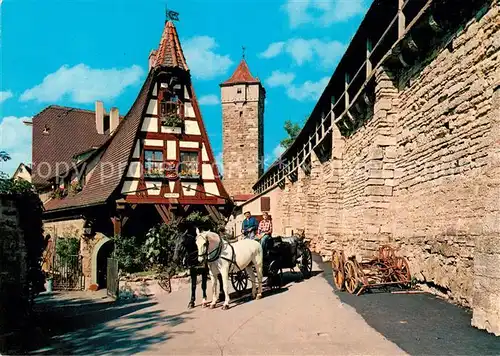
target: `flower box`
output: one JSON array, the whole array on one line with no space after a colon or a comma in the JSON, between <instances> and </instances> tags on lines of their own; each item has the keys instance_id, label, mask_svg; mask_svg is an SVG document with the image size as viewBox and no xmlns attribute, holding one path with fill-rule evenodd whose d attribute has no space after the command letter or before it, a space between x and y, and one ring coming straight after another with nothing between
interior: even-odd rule
<instances>
[{"instance_id":1,"label":"flower box","mask_svg":"<svg viewBox=\"0 0 500 356\"><path fill-rule=\"evenodd\" d=\"M182 128L180 127L174 127L166 126L162 126L161 128L161 132L163 133L180 134L182 133Z\"/></svg>"}]
</instances>

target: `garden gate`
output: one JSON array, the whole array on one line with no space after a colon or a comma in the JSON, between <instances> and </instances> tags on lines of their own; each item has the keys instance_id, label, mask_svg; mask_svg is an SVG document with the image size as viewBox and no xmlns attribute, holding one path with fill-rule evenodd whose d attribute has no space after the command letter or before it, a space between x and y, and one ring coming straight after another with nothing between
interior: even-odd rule
<instances>
[{"instance_id":1,"label":"garden gate","mask_svg":"<svg viewBox=\"0 0 500 356\"><path fill-rule=\"evenodd\" d=\"M107 258L107 275L106 279L107 295L112 297L118 300L119 294L119 287L118 264L118 260L113 258Z\"/></svg>"},{"instance_id":2,"label":"garden gate","mask_svg":"<svg viewBox=\"0 0 500 356\"><path fill-rule=\"evenodd\" d=\"M82 268L82 256L78 255L60 256L55 254L53 262L51 275L53 280L53 290L83 290L84 288L85 281Z\"/></svg>"}]
</instances>

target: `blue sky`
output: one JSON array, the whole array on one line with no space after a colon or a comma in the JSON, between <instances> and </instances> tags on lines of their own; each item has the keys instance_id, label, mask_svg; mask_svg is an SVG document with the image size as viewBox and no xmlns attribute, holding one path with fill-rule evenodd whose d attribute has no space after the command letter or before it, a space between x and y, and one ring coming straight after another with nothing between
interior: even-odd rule
<instances>
[{"instance_id":1,"label":"blue sky","mask_svg":"<svg viewBox=\"0 0 500 356\"><path fill-rule=\"evenodd\" d=\"M165 1L108 0L36 1L0 0L1 31L0 38L0 149L9 151L13 161L0 164L0 169L11 174L21 161L30 163L31 157L31 130L21 123L52 104L83 108L93 110L95 100L102 100L107 111L113 106L118 107L121 114L125 114L133 102L147 74L149 52L158 46L165 19ZM222 150L222 125L219 84L230 76L241 59L242 46L246 46L246 58L252 74L259 77L267 91L264 120L266 165L272 163L279 151L279 141L286 136L282 126L287 118L300 123L309 115L372 0L272 0L268 1L232 0L168 0L168 7L180 13L180 20L176 25L191 73L194 86L214 152L219 155Z\"/></svg>"}]
</instances>

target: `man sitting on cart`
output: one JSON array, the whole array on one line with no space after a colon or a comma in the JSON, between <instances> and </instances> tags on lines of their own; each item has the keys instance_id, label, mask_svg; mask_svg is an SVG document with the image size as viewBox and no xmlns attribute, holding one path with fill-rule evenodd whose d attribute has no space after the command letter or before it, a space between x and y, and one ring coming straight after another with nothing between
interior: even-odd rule
<instances>
[{"instance_id":1,"label":"man sitting on cart","mask_svg":"<svg viewBox=\"0 0 500 356\"><path fill-rule=\"evenodd\" d=\"M254 239L258 228L258 223L255 217L251 216L251 213L248 211L244 213L245 217L242 224L242 232L245 237L245 239L249 238L250 239Z\"/></svg>"},{"instance_id":2,"label":"man sitting on cart","mask_svg":"<svg viewBox=\"0 0 500 356\"><path fill-rule=\"evenodd\" d=\"M273 230L272 222L268 214L268 212L263 212L262 214L263 218L260 222L258 228L256 239L259 240L263 248L264 252L264 256L266 256L267 252L267 248L268 240L272 235L272 228Z\"/></svg>"}]
</instances>

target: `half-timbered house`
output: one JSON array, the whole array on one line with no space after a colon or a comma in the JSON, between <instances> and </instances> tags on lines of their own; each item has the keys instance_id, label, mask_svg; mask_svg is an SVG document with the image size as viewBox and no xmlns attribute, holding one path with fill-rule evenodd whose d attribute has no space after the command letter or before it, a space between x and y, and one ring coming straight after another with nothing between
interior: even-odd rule
<instances>
[{"instance_id":1,"label":"half-timbered house","mask_svg":"<svg viewBox=\"0 0 500 356\"><path fill-rule=\"evenodd\" d=\"M49 186L53 189L46 198L44 215L46 232L56 235L70 234L85 237L82 241L83 268L87 287L99 281L97 262L100 248L108 242L110 236L126 234L136 236L146 233L151 226L162 221L167 222L175 216L186 215L193 211L201 211L220 221L231 212L232 204L221 180L191 80L190 72L173 21L167 20L158 47L149 54L149 72L130 110L123 118L114 107L107 115L101 102L97 102L95 113L68 108L50 107L33 118L33 150L34 164L46 170L34 168L35 180L43 187ZM66 126L73 129L61 131L57 127L63 118ZM95 128L87 121L95 115ZM59 165L57 157L62 157L65 165ZM48 151L50 162L43 163ZM43 170L44 178L39 177Z\"/></svg>"}]
</instances>

